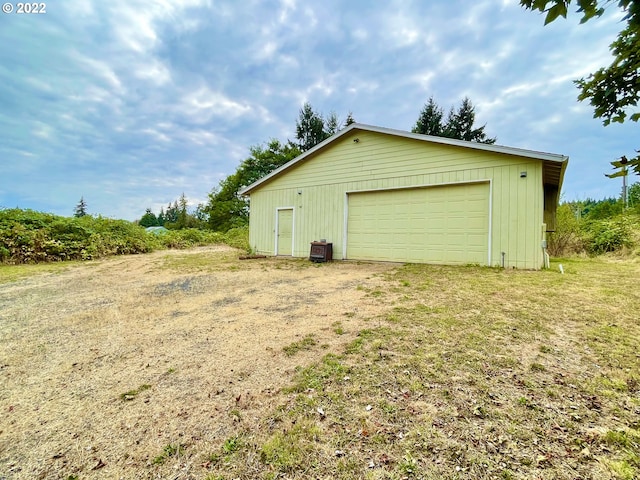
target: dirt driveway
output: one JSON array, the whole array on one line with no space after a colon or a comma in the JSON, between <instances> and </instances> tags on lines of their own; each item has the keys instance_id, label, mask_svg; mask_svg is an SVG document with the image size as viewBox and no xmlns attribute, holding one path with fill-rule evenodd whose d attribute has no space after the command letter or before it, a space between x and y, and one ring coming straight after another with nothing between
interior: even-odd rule
<instances>
[{"instance_id":1,"label":"dirt driveway","mask_svg":"<svg viewBox=\"0 0 640 480\"><path fill-rule=\"evenodd\" d=\"M387 307L382 299L370 293L384 283L383 274L394 266L378 264L334 263L317 266L301 260L270 259L238 261L236 252L221 246L187 251L162 251L147 255L122 257L74 266L60 273L42 275L0 286L0 479L65 478L205 478L207 453L218 449L243 423L243 428L272 408L280 389L289 383L297 365L304 365L332 350L337 352ZM282 349L312 334L316 346L289 356ZM185 450L166 462L155 462L169 446L179 445Z\"/></svg>"}]
</instances>

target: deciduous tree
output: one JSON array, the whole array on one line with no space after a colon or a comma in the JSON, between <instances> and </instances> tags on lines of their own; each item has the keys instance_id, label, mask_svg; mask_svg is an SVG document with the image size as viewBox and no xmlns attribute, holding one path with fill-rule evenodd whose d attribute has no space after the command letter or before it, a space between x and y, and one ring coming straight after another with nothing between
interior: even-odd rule
<instances>
[{"instance_id":1,"label":"deciduous tree","mask_svg":"<svg viewBox=\"0 0 640 480\"><path fill-rule=\"evenodd\" d=\"M629 206L637 208L640 208L640 182L634 182L629 188L628 192L628 196Z\"/></svg>"},{"instance_id":2,"label":"deciduous tree","mask_svg":"<svg viewBox=\"0 0 640 480\"><path fill-rule=\"evenodd\" d=\"M290 142L285 144L273 138L266 146L255 146L250 148L251 155L240 164L235 173L222 180L218 187L214 188L209 195L209 203L203 208L209 217L209 227L218 231L226 231L231 228L248 224L248 201L237 194L240 189L251 184L296 157L301 153L298 147Z\"/></svg>"},{"instance_id":3,"label":"deciduous tree","mask_svg":"<svg viewBox=\"0 0 640 480\"><path fill-rule=\"evenodd\" d=\"M579 101L588 100L594 109L594 118L602 118L605 126L613 122L623 123L633 107L637 107L640 96L640 0L619 0L615 2L608 0L575 0L574 4L582 15L581 24L603 14L608 5L616 3L624 14L623 21L625 25L614 42L609 46L614 60L608 67L603 67L586 77L574 81L580 90L578 97ZM546 13L545 25L561 17L566 18L568 10L573 0L521 0L520 4L527 9L540 11ZM630 114L631 121L640 121L640 112L636 111ZM634 168L640 175L640 164Z\"/></svg>"},{"instance_id":4,"label":"deciduous tree","mask_svg":"<svg viewBox=\"0 0 640 480\"><path fill-rule=\"evenodd\" d=\"M145 214L143 215L138 223L143 227L158 226L158 219L155 214L154 214L150 208L147 208Z\"/></svg>"}]
</instances>

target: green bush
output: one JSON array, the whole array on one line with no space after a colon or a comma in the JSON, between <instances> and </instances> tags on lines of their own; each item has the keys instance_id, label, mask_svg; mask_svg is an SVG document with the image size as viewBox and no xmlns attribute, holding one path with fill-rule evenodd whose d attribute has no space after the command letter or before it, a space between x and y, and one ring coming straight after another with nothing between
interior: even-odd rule
<instances>
[{"instance_id":1,"label":"green bush","mask_svg":"<svg viewBox=\"0 0 640 480\"><path fill-rule=\"evenodd\" d=\"M633 242L633 237L632 232L634 227L638 227L637 222L634 222L631 216L627 215L622 215L609 219L589 222L586 227L585 232L585 237L587 248L590 253L598 255L604 253L617 251L623 248L632 246Z\"/></svg>"},{"instance_id":2,"label":"green bush","mask_svg":"<svg viewBox=\"0 0 640 480\"><path fill-rule=\"evenodd\" d=\"M249 251L248 231L248 227L240 227L229 230L225 233L207 230L193 229L171 230L157 237L165 248L172 248L181 249L214 244L226 244L233 247Z\"/></svg>"},{"instance_id":3,"label":"green bush","mask_svg":"<svg viewBox=\"0 0 640 480\"><path fill-rule=\"evenodd\" d=\"M237 228L224 233L195 229L172 230L161 234L148 233L143 227L131 222L87 215L79 218L69 218L30 210L14 209L0 209L0 262L16 264L70 260L88 260L113 255L145 253L158 249L171 248L181 249L190 247L224 243L237 248L248 250L248 227Z\"/></svg>"},{"instance_id":4,"label":"green bush","mask_svg":"<svg viewBox=\"0 0 640 480\"><path fill-rule=\"evenodd\" d=\"M144 229L130 222L89 216L78 218L68 218L29 210L7 209L0 211L0 261L7 263L31 263L49 261L74 260L83 260L117 254L140 253L151 251L154 247L153 242L149 240Z\"/></svg>"},{"instance_id":5,"label":"green bush","mask_svg":"<svg viewBox=\"0 0 640 480\"><path fill-rule=\"evenodd\" d=\"M562 257L583 252L584 250L584 242L583 233L581 230L580 222L577 217L575 204L563 203L558 207L556 215L556 230L548 235L548 250L550 255L556 257Z\"/></svg>"},{"instance_id":6,"label":"green bush","mask_svg":"<svg viewBox=\"0 0 640 480\"><path fill-rule=\"evenodd\" d=\"M224 243L222 234L218 232L212 232L207 230L191 229L185 229L181 230L171 230L159 236L159 239L165 248L170 248L181 249L214 244Z\"/></svg>"},{"instance_id":7,"label":"green bush","mask_svg":"<svg viewBox=\"0 0 640 480\"><path fill-rule=\"evenodd\" d=\"M235 248L242 249L248 252L250 251L249 238L249 226L243 226L230 229L230 230L223 235L224 243Z\"/></svg>"},{"instance_id":8,"label":"green bush","mask_svg":"<svg viewBox=\"0 0 640 480\"><path fill-rule=\"evenodd\" d=\"M587 253L593 255L598 255L611 252L625 251L629 253L640 250L640 211L635 211L632 207L623 213L619 213L610 206L615 204L609 200L598 203L591 202L591 211L584 213L581 203L576 202L560 204L557 211L557 226L556 231L548 235L548 251L553 256L568 256L574 254ZM603 214L609 209L609 217Z\"/></svg>"}]
</instances>

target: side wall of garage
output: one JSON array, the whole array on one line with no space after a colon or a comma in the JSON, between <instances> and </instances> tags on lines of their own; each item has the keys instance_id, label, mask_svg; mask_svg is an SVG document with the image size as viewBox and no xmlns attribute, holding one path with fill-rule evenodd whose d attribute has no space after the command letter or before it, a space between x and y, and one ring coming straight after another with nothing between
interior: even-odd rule
<instances>
[{"instance_id":1,"label":"side wall of garage","mask_svg":"<svg viewBox=\"0 0 640 480\"><path fill-rule=\"evenodd\" d=\"M281 209L293 209L293 257L308 257L310 241L325 239L333 244L333 256L338 259L349 257L346 236L349 207L349 197L365 191L382 191L415 187L425 188L448 185L483 184L489 189L488 211L491 235L488 240L486 260L480 264L501 265L503 253L506 267L537 269L541 267L543 261L541 248L543 213L542 162L535 159L427 142L374 132L355 130L252 191L250 199L250 244L257 253L275 255L277 212Z\"/></svg>"}]
</instances>

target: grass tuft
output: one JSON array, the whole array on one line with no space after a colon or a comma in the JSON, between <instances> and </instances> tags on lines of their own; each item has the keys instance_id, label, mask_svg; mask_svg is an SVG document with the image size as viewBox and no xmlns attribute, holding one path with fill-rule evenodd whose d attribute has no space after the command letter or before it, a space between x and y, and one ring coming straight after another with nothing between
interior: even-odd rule
<instances>
[{"instance_id":1,"label":"grass tuft","mask_svg":"<svg viewBox=\"0 0 640 480\"><path fill-rule=\"evenodd\" d=\"M284 353L288 356L292 356L301 351L310 350L318 343L314 335L310 334L299 341L291 343L291 344L283 348Z\"/></svg>"},{"instance_id":2,"label":"grass tuft","mask_svg":"<svg viewBox=\"0 0 640 480\"><path fill-rule=\"evenodd\" d=\"M120 399L125 401L129 401L134 400L136 396L142 392L151 388L151 385L147 384L144 384L133 390L128 391L120 395Z\"/></svg>"},{"instance_id":3,"label":"grass tuft","mask_svg":"<svg viewBox=\"0 0 640 480\"><path fill-rule=\"evenodd\" d=\"M155 465L161 465L165 463L169 458L182 455L184 452L184 446L180 444L168 444L163 448L163 452L159 455L155 457L151 462Z\"/></svg>"}]
</instances>

